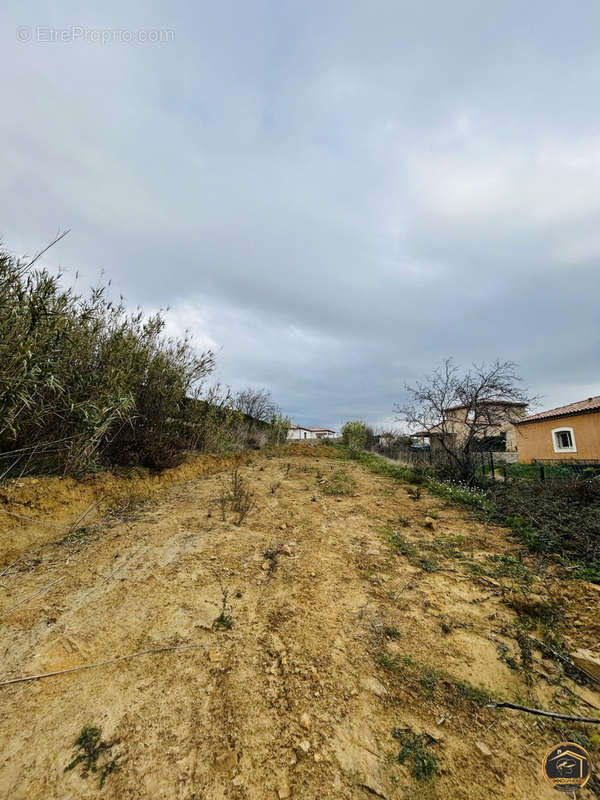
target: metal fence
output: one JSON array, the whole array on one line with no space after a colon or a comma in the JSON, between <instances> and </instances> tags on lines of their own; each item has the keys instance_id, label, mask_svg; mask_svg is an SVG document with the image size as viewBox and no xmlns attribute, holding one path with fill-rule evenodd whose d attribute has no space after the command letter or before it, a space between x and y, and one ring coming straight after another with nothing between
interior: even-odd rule
<instances>
[{"instance_id":1,"label":"metal fence","mask_svg":"<svg viewBox=\"0 0 600 800\"><path fill-rule=\"evenodd\" d=\"M500 481L521 480L567 480L576 477L592 477L600 474L600 460L574 460L554 459L536 460L529 464L521 464L516 461L516 454L491 451L475 451L471 454L473 473ZM402 443L393 443L389 446L379 444L374 447L375 451L408 466L443 466L445 459L441 453L433 453L430 447L418 448Z\"/></svg>"}]
</instances>

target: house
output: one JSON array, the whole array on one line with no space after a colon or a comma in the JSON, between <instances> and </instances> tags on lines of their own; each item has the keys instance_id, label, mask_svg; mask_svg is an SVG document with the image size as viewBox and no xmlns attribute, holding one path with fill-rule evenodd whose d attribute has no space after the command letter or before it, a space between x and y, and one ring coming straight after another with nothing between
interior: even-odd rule
<instances>
[{"instance_id":1,"label":"house","mask_svg":"<svg viewBox=\"0 0 600 800\"><path fill-rule=\"evenodd\" d=\"M292 440L319 439L336 437L336 432L329 429L318 427L308 428L291 424L288 432L287 439Z\"/></svg>"},{"instance_id":2,"label":"house","mask_svg":"<svg viewBox=\"0 0 600 800\"><path fill-rule=\"evenodd\" d=\"M520 420L516 425L519 459L520 463L552 462L563 461L582 463L600 464L600 395L574 403L538 413Z\"/></svg>"},{"instance_id":3,"label":"house","mask_svg":"<svg viewBox=\"0 0 600 800\"><path fill-rule=\"evenodd\" d=\"M414 446L424 446L428 438L432 451L443 450L441 442L442 438L449 446L460 444L471 432L479 443L486 443L485 449L517 452L517 437L514 425L525 416L527 403L505 400L480 399L475 408L470 404L458 404L444 409L444 420L428 429L413 434Z\"/></svg>"}]
</instances>

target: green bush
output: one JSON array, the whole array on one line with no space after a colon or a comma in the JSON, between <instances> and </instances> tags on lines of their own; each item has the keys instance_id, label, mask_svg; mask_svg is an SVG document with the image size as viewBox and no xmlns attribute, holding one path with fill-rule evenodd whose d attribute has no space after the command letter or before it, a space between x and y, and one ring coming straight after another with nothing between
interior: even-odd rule
<instances>
[{"instance_id":1,"label":"green bush","mask_svg":"<svg viewBox=\"0 0 600 800\"><path fill-rule=\"evenodd\" d=\"M164 319L160 313L148 318L141 311L130 315L122 301L116 305L108 298L105 286L94 289L82 297L61 286L60 276L20 262L0 249L0 446L2 474L13 465L17 473L37 468L77 472L107 463L139 464L155 468L169 467L179 460L184 449L199 442L207 406L196 402L201 384L214 368L213 353L196 354L189 339L164 339Z\"/></svg>"},{"instance_id":2,"label":"green bush","mask_svg":"<svg viewBox=\"0 0 600 800\"><path fill-rule=\"evenodd\" d=\"M350 421L345 423L341 430L342 440L352 458L358 458L366 446L368 435L367 427L363 421Z\"/></svg>"},{"instance_id":3,"label":"green bush","mask_svg":"<svg viewBox=\"0 0 600 800\"><path fill-rule=\"evenodd\" d=\"M273 446L278 446L283 444L286 442L289 429L291 424L289 419L284 417L281 414L273 415L270 426L269 435L269 443Z\"/></svg>"}]
</instances>

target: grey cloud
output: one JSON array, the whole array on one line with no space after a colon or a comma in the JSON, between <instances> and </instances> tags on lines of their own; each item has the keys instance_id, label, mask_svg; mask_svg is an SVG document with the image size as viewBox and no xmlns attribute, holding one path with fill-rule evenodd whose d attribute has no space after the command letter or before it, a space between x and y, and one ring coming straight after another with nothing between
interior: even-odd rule
<instances>
[{"instance_id":1,"label":"grey cloud","mask_svg":"<svg viewBox=\"0 0 600 800\"><path fill-rule=\"evenodd\" d=\"M170 330L192 327L200 346L217 347L220 379L233 385L265 384L297 423L339 425L346 417L387 420L404 387L448 354L463 362L498 357L519 361L524 379L550 406L598 393L598 304L600 133L597 103L600 58L596 38L600 14L597 3L549 3L407 2L246 3L145 5L130 0L91 11L62 0L50 10L30 1L4 13L4 125L0 137L4 186L0 235L12 250L32 252L62 226L74 232L48 257L51 264L82 273L80 284L95 282L102 270L133 305L170 306ZM18 25L174 28L175 42L161 45L19 44L13 34Z\"/></svg>"}]
</instances>

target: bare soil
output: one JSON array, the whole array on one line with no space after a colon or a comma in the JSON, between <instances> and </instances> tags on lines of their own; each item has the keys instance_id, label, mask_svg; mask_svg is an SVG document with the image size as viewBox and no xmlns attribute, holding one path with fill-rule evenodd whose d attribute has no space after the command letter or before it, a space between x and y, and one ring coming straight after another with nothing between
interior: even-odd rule
<instances>
[{"instance_id":1,"label":"bare soil","mask_svg":"<svg viewBox=\"0 0 600 800\"><path fill-rule=\"evenodd\" d=\"M519 549L502 528L487 527L424 491L419 499L410 498L406 485L367 473L358 464L324 457L324 449L295 449L272 458L256 455L242 461L241 474L255 494L256 506L240 526L230 510L223 521L217 498L229 480L229 461L198 458L159 478L98 476L83 482L23 479L4 496L5 523L0 572L20 558L0 579L1 680L67 669L159 647L193 644L198 647L154 653L87 670L1 687L0 797L12 800L70 800L76 798L215 800L416 798L551 798L559 796L542 778L542 755L568 733L592 738L592 757L598 759L600 726L563 724L513 711L487 708L484 690L503 700L592 717L600 707L599 686L571 679L559 662L531 645L531 638L600 651L599 590L583 581L562 581L552 568L514 557ZM98 755L98 768L116 757L120 770L108 773L100 790L100 771L64 770L77 754L73 744L85 726L98 726L108 747ZM437 776L418 780L410 754L401 765L398 728L418 733L437 763ZM353 496L324 493L328 478L340 468L357 483ZM70 525L94 502L84 527ZM66 527L34 525L21 515ZM597 797L588 784L579 797ZM29 598L58 578L62 580L36 597Z\"/></svg>"}]
</instances>

